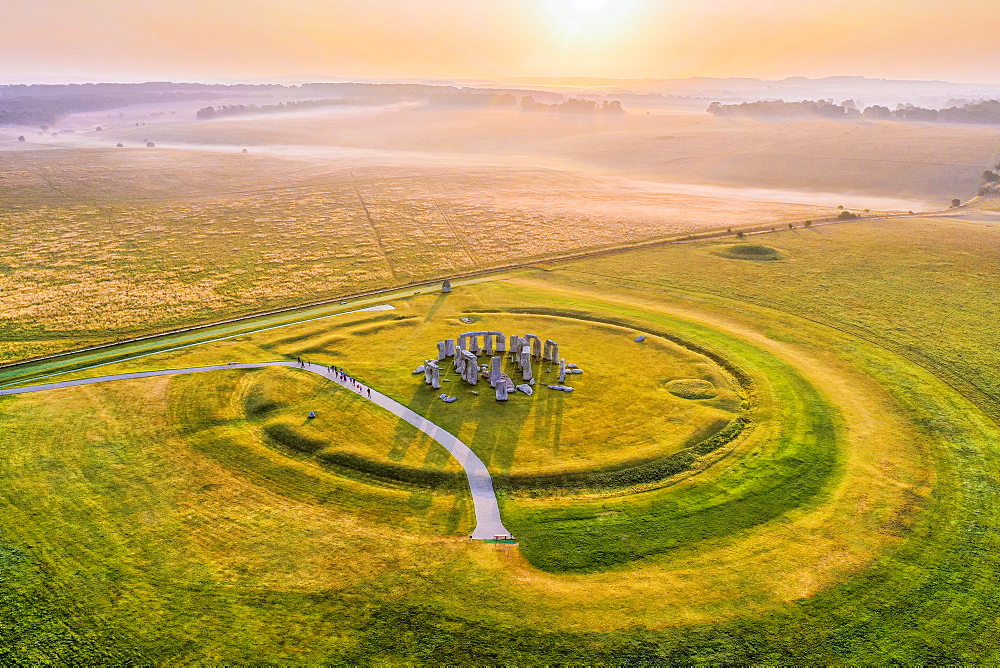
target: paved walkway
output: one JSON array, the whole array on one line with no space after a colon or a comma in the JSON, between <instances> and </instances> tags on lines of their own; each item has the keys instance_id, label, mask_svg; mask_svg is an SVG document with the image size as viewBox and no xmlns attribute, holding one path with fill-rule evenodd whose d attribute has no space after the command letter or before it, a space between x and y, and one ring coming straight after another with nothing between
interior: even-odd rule
<instances>
[{"instance_id":1,"label":"paved walkway","mask_svg":"<svg viewBox=\"0 0 1000 668\"><path fill-rule=\"evenodd\" d=\"M275 366L284 366L302 369L322 376L352 391L393 413L429 436L444 447L455 457L465 470L473 500L476 519L476 527L472 535L472 539L491 539L499 537L511 537L510 532L503 526L491 477L487 468L470 448L453 435L396 401L366 386L342 380L326 367L306 362L301 368L297 362L280 361L260 363L238 363L181 369L126 373L84 379L64 381L18 388L0 389L0 395L20 394L97 383L169 375L176 375L228 369L248 369Z\"/></svg>"}]
</instances>

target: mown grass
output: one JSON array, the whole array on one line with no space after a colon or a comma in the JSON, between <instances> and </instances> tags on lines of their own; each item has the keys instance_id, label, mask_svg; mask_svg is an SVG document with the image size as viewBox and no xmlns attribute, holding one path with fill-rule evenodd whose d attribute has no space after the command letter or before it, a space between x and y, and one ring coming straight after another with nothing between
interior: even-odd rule
<instances>
[{"instance_id":1,"label":"mown grass","mask_svg":"<svg viewBox=\"0 0 1000 668\"><path fill-rule=\"evenodd\" d=\"M573 574L541 572L510 550L454 542L467 506L458 489L418 491L361 483L247 434L292 414L305 423L301 408L316 401L253 388L255 372L226 372L215 382L192 376L0 399L3 554L2 645L10 662L194 661L540 663L989 663L1000 659L997 634L1000 515L1000 429L986 414L988 398L966 391L944 367L937 331L920 325L949 303L912 299L925 286L920 267L977 252L944 236L915 255L882 266L912 267L901 276L829 278L845 259L801 245L773 242L792 259L781 263L735 263L696 247L665 249L616 265L624 281L578 267L459 288L481 308L575 310L696 341L754 377L756 410L754 432L721 462L668 488L625 495L505 499L503 512L517 521L522 553L548 558L554 568L581 563ZM385 360L354 361L366 338L346 336L322 352L365 379L414 390ZM980 256L978 274L944 275L978 307L959 316L984 333L977 346L988 346L991 314L978 292L993 270ZM215 356L259 355L261 346L311 346L310 338L281 343L250 338L166 356L168 362L204 363ZM882 322L881 338L838 316L832 305L850 299L852 289L877 302L858 314ZM422 296L405 304L417 316L447 319L459 313ZM866 247L854 225L824 231L856 254ZM284 407L248 412L260 397L282 396ZM578 508L589 531L572 530L567 513ZM996 374L987 364L968 380L984 384ZM762 294L771 285L766 307L741 293ZM478 446L500 443L510 432L495 432ZM395 340L402 351L419 324ZM919 340L933 364L913 355ZM420 394L398 394L422 410ZM538 529L555 516L553 538ZM652 391L669 396L659 376Z\"/></svg>"}]
</instances>

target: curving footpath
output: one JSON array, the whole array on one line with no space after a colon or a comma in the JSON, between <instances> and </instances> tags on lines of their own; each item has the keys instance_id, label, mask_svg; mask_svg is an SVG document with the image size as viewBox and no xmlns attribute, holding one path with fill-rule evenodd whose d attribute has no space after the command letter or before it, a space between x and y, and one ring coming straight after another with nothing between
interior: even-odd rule
<instances>
[{"instance_id":1,"label":"curving footpath","mask_svg":"<svg viewBox=\"0 0 1000 668\"><path fill-rule=\"evenodd\" d=\"M276 366L299 368L320 375L353 391L399 417L429 436L448 450L462 466L467 476L475 508L476 526L471 538L480 539L513 538L511 533L503 526L491 477L485 465L469 447L453 435L396 401L360 383L354 386L348 381L342 381L326 367L317 364L286 361L257 363L239 363L191 368L117 374L84 379L57 382L17 388L0 389L0 395L13 395L89 384L168 375L177 375L227 369L249 369Z\"/></svg>"}]
</instances>

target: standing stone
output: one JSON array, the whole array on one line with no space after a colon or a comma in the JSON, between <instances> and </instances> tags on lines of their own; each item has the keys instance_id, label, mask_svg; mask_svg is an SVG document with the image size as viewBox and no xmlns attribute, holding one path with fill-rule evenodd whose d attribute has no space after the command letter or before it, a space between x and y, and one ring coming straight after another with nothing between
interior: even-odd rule
<instances>
[{"instance_id":1,"label":"standing stone","mask_svg":"<svg viewBox=\"0 0 1000 668\"><path fill-rule=\"evenodd\" d=\"M480 371L475 354L470 351L463 351L462 355L464 360L463 377L465 381L472 385L477 385L479 379Z\"/></svg>"},{"instance_id":2,"label":"standing stone","mask_svg":"<svg viewBox=\"0 0 1000 668\"><path fill-rule=\"evenodd\" d=\"M501 332L496 332L496 352L502 353L506 351L505 340L505 335Z\"/></svg>"},{"instance_id":3,"label":"standing stone","mask_svg":"<svg viewBox=\"0 0 1000 668\"><path fill-rule=\"evenodd\" d=\"M560 359L559 354L559 345L556 341L552 341L551 352L550 350L551 356L551 361L554 362Z\"/></svg>"},{"instance_id":4,"label":"standing stone","mask_svg":"<svg viewBox=\"0 0 1000 668\"><path fill-rule=\"evenodd\" d=\"M558 380L559 384L563 384L565 382L565 378L567 370L566 363L565 359L560 359L559 377Z\"/></svg>"},{"instance_id":5,"label":"standing stone","mask_svg":"<svg viewBox=\"0 0 1000 668\"><path fill-rule=\"evenodd\" d=\"M433 362L429 360L426 360L423 366L424 372L424 380L425 384L431 384L432 366Z\"/></svg>"},{"instance_id":6,"label":"standing stone","mask_svg":"<svg viewBox=\"0 0 1000 668\"><path fill-rule=\"evenodd\" d=\"M438 354L437 358L439 362L447 357L446 346L446 341L441 341L437 343Z\"/></svg>"},{"instance_id":7,"label":"standing stone","mask_svg":"<svg viewBox=\"0 0 1000 668\"><path fill-rule=\"evenodd\" d=\"M496 392L495 396L497 401L507 401L509 392L506 384L501 382L496 384L495 388Z\"/></svg>"},{"instance_id":8,"label":"standing stone","mask_svg":"<svg viewBox=\"0 0 1000 668\"><path fill-rule=\"evenodd\" d=\"M460 348L458 348L454 359L454 368L456 373L463 377L464 377L465 364L466 364L465 360L464 351Z\"/></svg>"},{"instance_id":9,"label":"standing stone","mask_svg":"<svg viewBox=\"0 0 1000 668\"><path fill-rule=\"evenodd\" d=\"M445 294L450 293L452 289L451 283L449 279L445 279L443 282L441 292Z\"/></svg>"},{"instance_id":10,"label":"standing stone","mask_svg":"<svg viewBox=\"0 0 1000 668\"><path fill-rule=\"evenodd\" d=\"M489 356L493 356L493 338L492 333L488 332L484 334L484 346L483 351L485 355Z\"/></svg>"},{"instance_id":11,"label":"standing stone","mask_svg":"<svg viewBox=\"0 0 1000 668\"><path fill-rule=\"evenodd\" d=\"M542 342L537 336L533 336L531 340L532 348L532 356L536 358L541 358L542 354Z\"/></svg>"},{"instance_id":12,"label":"standing stone","mask_svg":"<svg viewBox=\"0 0 1000 668\"><path fill-rule=\"evenodd\" d=\"M523 347L519 357L523 380L530 380L533 374L532 370L531 355L527 347L528 346Z\"/></svg>"},{"instance_id":13,"label":"standing stone","mask_svg":"<svg viewBox=\"0 0 1000 668\"><path fill-rule=\"evenodd\" d=\"M431 385L433 389L440 389L441 385L440 372L440 367L438 364L431 362Z\"/></svg>"},{"instance_id":14,"label":"standing stone","mask_svg":"<svg viewBox=\"0 0 1000 668\"><path fill-rule=\"evenodd\" d=\"M472 353L478 355L480 351L479 342L479 338L478 333L474 333L470 335L471 339L469 349Z\"/></svg>"},{"instance_id":15,"label":"standing stone","mask_svg":"<svg viewBox=\"0 0 1000 668\"><path fill-rule=\"evenodd\" d=\"M501 366L502 358L499 356L492 356L489 371L489 381L491 386L496 387L502 374Z\"/></svg>"},{"instance_id":16,"label":"standing stone","mask_svg":"<svg viewBox=\"0 0 1000 668\"><path fill-rule=\"evenodd\" d=\"M510 351L515 358L515 360L520 353L521 345L521 338L517 335L510 335Z\"/></svg>"},{"instance_id":17,"label":"standing stone","mask_svg":"<svg viewBox=\"0 0 1000 668\"><path fill-rule=\"evenodd\" d=\"M445 345L445 357L455 357L455 343L454 339L449 338L444 341Z\"/></svg>"}]
</instances>

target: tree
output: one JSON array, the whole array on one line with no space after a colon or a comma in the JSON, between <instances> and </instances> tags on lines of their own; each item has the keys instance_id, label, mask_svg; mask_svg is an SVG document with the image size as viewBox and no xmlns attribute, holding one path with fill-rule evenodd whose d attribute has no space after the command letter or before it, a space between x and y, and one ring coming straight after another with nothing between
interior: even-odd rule
<instances>
[{"instance_id":1,"label":"tree","mask_svg":"<svg viewBox=\"0 0 1000 668\"><path fill-rule=\"evenodd\" d=\"M738 238L743 238L745 235L743 231L741 230L739 231L737 231L736 236Z\"/></svg>"},{"instance_id":2,"label":"tree","mask_svg":"<svg viewBox=\"0 0 1000 668\"><path fill-rule=\"evenodd\" d=\"M988 170L984 171L982 176L983 180L987 183L994 183L1000 181L1000 175L995 172Z\"/></svg>"},{"instance_id":3,"label":"tree","mask_svg":"<svg viewBox=\"0 0 1000 668\"><path fill-rule=\"evenodd\" d=\"M149 148L153 148L155 147L155 143L151 141L147 141L146 143L146 147Z\"/></svg>"},{"instance_id":4,"label":"tree","mask_svg":"<svg viewBox=\"0 0 1000 668\"><path fill-rule=\"evenodd\" d=\"M804 226L807 227L811 227L812 223L812 221L811 220L807 220L804 222Z\"/></svg>"},{"instance_id":5,"label":"tree","mask_svg":"<svg viewBox=\"0 0 1000 668\"><path fill-rule=\"evenodd\" d=\"M961 200L957 198L951 200L951 207L954 208L959 207L961 204Z\"/></svg>"},{"instance_id":6,"label":"tree","mask_svg":"<svg viewBox=\"0 0 1000 668\"><path fill-rule=\"evenodd\" d=\"M850 212L851 211L844 210L836 217L840 220L852 220L859 219L857 215Z\"/></svg>"},{"instance_id":7,"label":"tree","mask_svg":"<svg viewBox=\"0 0 1000 668\"><path fill-rule=\"evenodd\" d=\"M122 148L124 147L122 143L117 143L115 147Z\"/></svg>"},{"instance_id":8,"label":"tree","mask_svg":"<svg viewBox=\"0 0 1000 668\"><path fill-rule=\"evenodd\" d=\"M24 136L22 135L17 138L17 140L20 142L25 142L26 140Z\"/></svg>"},{"instance_id":9,"label":"tree","mask_svg":"<svg viewBox=\"0 0 1000 668\"><path fill-rule=\"evenodd\" d=\"M790 222L788 224L788 228L789 230L794 229L794 224Z\"/></svg>"}]
</instances>

